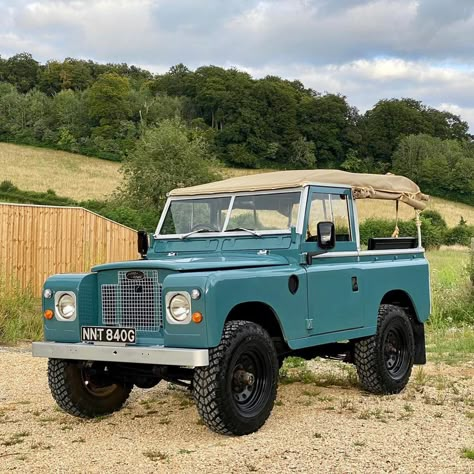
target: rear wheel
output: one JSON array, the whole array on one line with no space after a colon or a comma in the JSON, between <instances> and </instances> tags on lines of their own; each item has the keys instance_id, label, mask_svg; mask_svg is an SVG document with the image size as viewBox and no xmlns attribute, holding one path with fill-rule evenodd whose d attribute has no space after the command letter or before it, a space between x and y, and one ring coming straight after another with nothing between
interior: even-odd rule
<instances>
[{"instance_id":1,"label":"rear wheel","mask_svg":"<svg viewBox=\"0 0 474 474\"><path fill-rule=\"evenodd\" d=\"M48 359L48 382L53 397L61 409L72 415L84 418L90 418L109 414L120 409L128 398L132 388L132 384L123 384L112 382L107 379L103 364L97 363L88 364L84 362L58 359Z\"/></svg>"},{"instance_id":2,"label":"rear wheel","mask_svg":"<svg viewBox=\"0 0 474 474\"><path fill-rule=\"evenodd\" d=\"M367 391L380 394L389 394L398 393L405 388L410 377L414 361L415 343L411 323L405 311L401 308L393 305L384 304L379 307L377 332L374 336L358 341L355 345L354 360L361 384Z\"/></svg>"},{"instance_id":3,"label":"rear wheel","mask_svg":"<svg viewBox=\"0 0 474 474\"><path fill-rule=\"evenodd\" d=\"M259 325L245 321L231 321L226 323L220 345L210 350L209 366L196 368L194 374L193 393L200 414L207 426L214 431L222 434L245 435L256 431L264 424L271 412L276 396L278 373L278 361L275 347L268 333Z\"/></svg>"}]
</instances>

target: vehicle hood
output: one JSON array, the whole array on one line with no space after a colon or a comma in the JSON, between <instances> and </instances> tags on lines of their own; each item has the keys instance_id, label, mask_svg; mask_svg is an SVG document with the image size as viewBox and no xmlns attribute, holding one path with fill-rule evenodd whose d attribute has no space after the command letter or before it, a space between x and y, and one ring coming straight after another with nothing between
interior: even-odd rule
<instances>
[{"instance_id":1,"label":"vehicle hood","mask_svg":"<svg viewBox=\"0 0 474 474\"><path fill-rule=\"evenodd\" d=\"M230 256L221 255L217 256L196 256L176 258L176 257L169 258L142 260L137 260L103 264L94 266L91 271L96 272L108 270L138 269L167 269L177 271L200 271L239 268L244 268L268 266L275 266L288 265L288 260L282 256L276 255L248 255Z\"/></svg>"}]
</instances>

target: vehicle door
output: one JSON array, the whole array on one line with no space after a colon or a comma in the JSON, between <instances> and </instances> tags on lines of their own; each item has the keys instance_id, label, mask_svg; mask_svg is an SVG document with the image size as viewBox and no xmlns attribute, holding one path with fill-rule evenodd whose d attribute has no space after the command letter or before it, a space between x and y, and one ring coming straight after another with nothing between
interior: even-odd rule
<instances>
[{"instance_id":1,"label":"vehicle door","mask_svg":"<svg viewBox=\"0 0 474 474\"><path fill-rule=\"evenodd\" d=\"M352 193L350 189L323 187L312 187L309 191L305 222L305 236L306 240L302 245L304 252L316 252L320 250L317 243L317 222L330 221L334 223L336 236L334 248L313 258L311 263L307 265L308 291L308 310L309 316L308 326L313 326L308 335L322 334L353 329L363 326L362 290L359 286L359 271L357 267L358 254L357 250L355 222Z\"/></svg>"}]
</instances>

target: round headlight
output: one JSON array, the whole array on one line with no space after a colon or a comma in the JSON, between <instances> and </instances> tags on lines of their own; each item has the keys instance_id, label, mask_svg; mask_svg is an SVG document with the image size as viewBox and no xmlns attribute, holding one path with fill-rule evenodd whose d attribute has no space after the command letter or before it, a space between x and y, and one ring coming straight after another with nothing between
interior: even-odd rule
<instances>
[{"instance_id":1,"label":"round headlight","mask_svg":"<svg viewBox=\"0 0 474 474\"><path fill-rule=\"evenodd\" d=\"M169 311L171 316L177 321L182 321L186 320L189 316L191 311L190 304L188 300L185 296L181 294L177 294L170 300L169 307Z\"/></svg>"},{"instance_id":2,"label":"round headlight","mask_svg":"<svg viewBox=\"0 0 474 474\"><path fill-rule=\"evenodd\" d=\"M75 313L76 308L75 303L75 298L71 295L65 292L59 299L57 304L57 308L60 315L65 319L69 319L73 317Z\"/></svg>"}]
</instances>

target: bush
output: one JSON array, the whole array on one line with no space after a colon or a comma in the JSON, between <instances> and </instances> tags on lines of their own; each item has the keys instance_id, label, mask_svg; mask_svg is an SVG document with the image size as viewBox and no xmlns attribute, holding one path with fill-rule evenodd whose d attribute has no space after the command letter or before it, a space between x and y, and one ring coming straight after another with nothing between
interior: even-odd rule
<instances>
[{"instance_id":1,"label":"bush","mask_svg":"<svg viewBox=\"0 0 474 474\"><path fill-rule=\"evenodd\" d=\"M237 144L232 144L227 147L227 160L230 164L238 167L251 168L258 168L258 159L255 155L248 151L245 145Z\"/></svg>"},{"instance_id":2,"label":"bush","mask_svg":"<svg viewBox=\"0 0 474 474\"><path fill-rule=\"evenodd\" d=\"M422 212L421 216L424 221L428 220L435 226L447 229L447 223L438 211L427 209Z\"/></svg>"},{"instance_id":3,"label":"bush","mask_svg":"<svg viewBox=\"0 0 474 474\"><path fill-rule=\"evenodd\" d=\"M448 245L457 245L469 246L473 237L474 239L474 226L462 222L455 227L447 230L445 242Z\"/></svg>"},{"instance_id":4,"label":"bush","mask_svg":"<svg viewBox=\"0 0 474 474\"><path fill-rule=\"evenodd\" d=\"M369 237L391 237L396 225L396 220L374 219L368 219L360 224L360 237L362 246L367 246ZM422 243L425 249L437 248L445 242L445 231L444 227L436 225L429 219L422 218ZM398 224L400 237L404 236L417 237L417 230L415 220L399 221Z\"/></svg>"},{"instance_id":5,"label":"bush","mask_svg":"<svg viewBox=\"0 0 474 474\"><path fill-rule=\"evenodd\" d=\"M0 191L3 192L14 192L18 191L18 189L12 182L8 180L5 180L0 183Z\"/></svg>"},{"instance_id":6,"label":"bush","mask_svg":"<svg viewBox=\"0 0 474 474\"><path fill-rule=\"evenodd\" d=\"M83 207L114 221L134 229L143 229L149 232L153 232L156 228L159 219L160 209L156 210L138 209L132 208L121 202L109 201L87 201L79 204Z\"/></svg>"}]
</instances>

